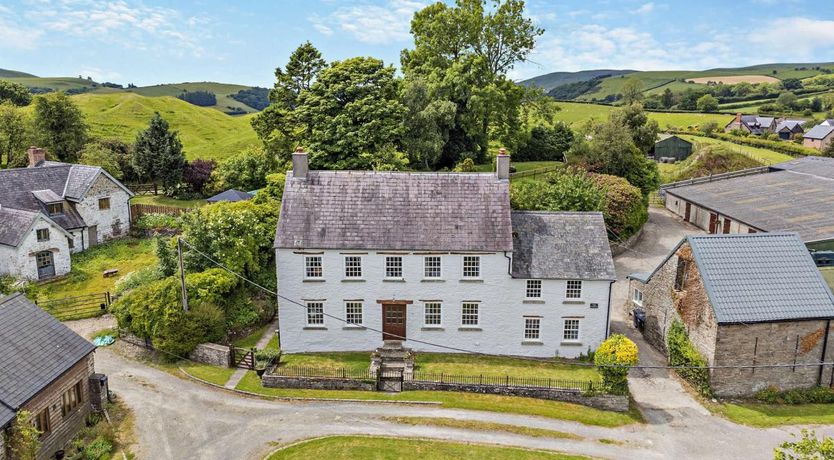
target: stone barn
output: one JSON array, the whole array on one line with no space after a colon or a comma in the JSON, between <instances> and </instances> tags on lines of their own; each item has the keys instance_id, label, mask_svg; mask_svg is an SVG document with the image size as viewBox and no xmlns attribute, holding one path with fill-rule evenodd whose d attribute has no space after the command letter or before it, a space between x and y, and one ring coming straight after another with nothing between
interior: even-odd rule
<instances>
[{"instance_id":1,"label":"stone barn","mask_svg":"<svg viewBox=\"0 0 834 460\"><path fill-rule=\"evenodd\" d=\"M629 274L632 304L645 312L644 338L656 348L666 352L667 333L674 320L682 321L688 331L691 341L711 366L741 366L736 368L712 368L710 372L711 385L716 395L723 397L744 397L771 386L784 389L832 385L832 367L817 364L834 360L830 332L834 309L832 294L799 236L794 233L757 233L747 234L690 236L681 241L653 272Z\"/></svg>"}]
</instances>

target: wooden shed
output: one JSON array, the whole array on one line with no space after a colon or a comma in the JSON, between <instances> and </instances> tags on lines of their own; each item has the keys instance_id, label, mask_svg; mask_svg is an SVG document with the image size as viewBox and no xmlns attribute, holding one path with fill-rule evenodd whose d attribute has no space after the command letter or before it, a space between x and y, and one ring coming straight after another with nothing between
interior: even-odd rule
<instances>
[{"instance_id":1,"label":"wooden shed","mask_svg":"<svg viewBox=\"0 0 834 460\"><path fill-rule=\"evenodd\" d=\"M693 148L693 144L690 142L677 136L672 135L661 139L655 143L653 154L654 158L659 161L665 158L673 158L677 161L683 161L691 155Z\"/></svg>"}]
</instances>

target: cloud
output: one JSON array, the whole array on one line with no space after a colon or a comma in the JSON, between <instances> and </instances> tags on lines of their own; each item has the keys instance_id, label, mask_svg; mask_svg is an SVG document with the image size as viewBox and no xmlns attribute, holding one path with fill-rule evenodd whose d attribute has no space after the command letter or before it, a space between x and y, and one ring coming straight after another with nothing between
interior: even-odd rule
<instances>
[{"instance_id":1,"label":"cloud","mask_svg":"<svg viewBox=\"0 0 834 460\"><path fill-rule=\"evenodd\" d=\"M801 17L789 17L771 20L758 30L749 34L749 41L762 47L772 55L777 55L781 56L790 55L802 58L812 58L815 51L820 50L826 50L834 53L834 20L826 20Z\"/></svg>"},{"instance_id":2,"label":"cloud","mask_svg":"<svg viewBox=\"0 0 834 460\"><path fill-rule=\"evenodd\" d=\"M390 0L383 6L368 4L362 4L339 8L325 17L314 16L308 19L316 30L326 35L331 35L335 29L346 33L361 42L372 44L384 44L394 42L402 42L410 39L410 22L413 16L414 12L424 7L425 3L413 0Z\"/></svg>"},{"instance_id":3,"label":"cloud","mask_svg":"<svg viewBox=\"0 0 834 460\"><path fill-rule=\"evenodd\" d=\"M649 2L642 5L635 10L633 12L637 14L648 14L654 11L655 7L655 5L653 2Z\"/></svg>"},{"instance_id":4,"label":"cloud","mask_svg":"<svg viewBox=\"0 0 834 460\"><path fill-rule=\"evenodd\" d=\"M99 68L95 67L84 66L76 73L85 77L89 76L94 80L99 82L120 80L123 76L118 72Z\"/></svg>"},{"instance_id":5,"label":"cloud","mask_svg":"<svg viewBox=\"0 0 834 460\"><path fill-rule=\"evenodd\" d=\"M11 9L0 5L0 49L25 50L31 50L36 48L43 33L41 29L21 25L21 18L15 15Z\"/></svg>"}]
</instances>

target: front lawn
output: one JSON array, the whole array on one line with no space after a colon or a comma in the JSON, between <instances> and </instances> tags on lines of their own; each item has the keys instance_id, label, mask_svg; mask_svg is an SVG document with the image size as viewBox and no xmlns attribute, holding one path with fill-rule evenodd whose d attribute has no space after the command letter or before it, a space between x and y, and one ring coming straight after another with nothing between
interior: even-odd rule
<instances>
[{"instance_id":1,"label":"front lawn","mask_svg":"<svg viewBox=\"0 0 834 460\"><path fill-rule=\"evenodd\" d=\"M184 208L196 208L207 204L206 200L202 199L190 200L181 200L161 195L137 195L130 200L131 204L143 204Z\"/></svg>"},{"instance_id":2,"label":"front lawn","mask_svg":"<svg viewBox=\"0 0 834 460\"><path fill-rule=\"evenodd\" d=\"M558 379L601 382L601 376L593 366L586 366L574 364L568 361L552 359L545 360L449 353L416 353L415 370L421 372L452 375L503 377Z\"/></svg>"},{"instance_id":3,"label":"front lawn","mask_svg":"<svg viewBox=\"0 0 834 460\"><path fill-rule=\"evenodd\" d=\"M148 239L140 239L126 238L107 242L72 255L72 270L67 277L57 281L36 286L36 293L39 300L55 299L101 293L108 291L112 292L117 280L128 273L157 263L154 242ZM103 272L110 269L119 269L118 276L104 278Z\"/></svg>"},{"instance_id":4,"label":"front lawn","mask_svg":"<svg viewBox=\"0 0 834 460\"><path fill-rule=\"evenodd\" d=\"M792 405L753 403L724 403L709 405L712 411L719 414L736 423L763 428L787 425L834 424L834 404L802 404Z\"/></svg>"},{"instance_id":5,"label":"front lawn","mask_svg":"<svg viewBox=\"0 0 834 460\"><path fill-rule=\"evenodd\" d=\"M425 425L454 428L466 429L476 431L492 431L509 433L532 437L563 439L582 440L583 437L572 433L532 427L526 426L502 424L500 423L439 417L384 417L383 419L391 422L417 426Z\"/></svg>"},{"instance_id":6,"label":"front lawn","mask_svg":"<svg viewBox=\"0 0 834 460\"><path fill-rule=\"evenodd\" d=\"M532 460L537 459L560 460L581 460L589 457L567 455L562 453L547 451L453 442L422 439L413 439L361 436L332 436L302 442L274 452L267 460L305 460L313 458L349 460L356 459L390 460L403 458L436 459L449 459Z\"/></svg>"},{"instance_id":7,"label":"front lawn","mask_svg":"<svg viewBox=\"0 0 834 460\"><path fill-rule=\"evenodd\" d=\"M387 401L415 401L440 403L443 408L474 410L540 416L555 419L573 421L589 425L608 427L621 426L643 421L636 408L624 413L601 410L581 405L564 402L520 397L457 392L410 391L398 393L389 393L365 391L294 389L271 388L262 387L260 380L253 371L249 371L238 384L236 389L266 396L290 398L306 398Z\"/></svg>"},{"instance_id":8,"label":"front lawn","mask_svg":"<svg viewBox=\"0 0 834 460\"><path fill-rule=\"evenodd\" d=\"M237 340L233 342L233 345L238 348L254 348L257 344L266 331L270 324L266 324L258 328L248 335Z\"/></svg>"},{"instance_id":9,"label":"front lawn","mask_svg":"<svg viewBox=\"0 0 834 460\"><path fill-rule=\"evenodd\" d=\"M335 352L333 353L320 353L286 354L282 355L280 363L281 366L305 367L325 371L329 371L345 369L356 372L365 372L369 370L371 356L371 352Z\"/></svg>"}]
</instances>

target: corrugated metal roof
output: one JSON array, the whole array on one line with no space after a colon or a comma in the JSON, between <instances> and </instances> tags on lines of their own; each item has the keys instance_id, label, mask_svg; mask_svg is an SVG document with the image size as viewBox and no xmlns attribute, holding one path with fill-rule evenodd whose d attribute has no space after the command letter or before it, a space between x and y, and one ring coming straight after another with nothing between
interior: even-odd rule
<instances>
[{"instance_id":1,"label":"corrugated metal roof","mask_svg":"<svg viewBox=\"0 0 834 460\"><path fill-rule=\"evenodd\" d=\"M711 235L695 235L687 237L717 319L718 323L745 323L820 318L834 318L834 299L802 240L794 233Z\"/></svg>"},{"instance_id":2,"label":"corrugated metal roof","mask_svg":"<svg viewBox=\"0 0 834 460\"><path fill-rule=\"evenodd\" d=\"M616 280L616 274L602 214L597 212L546 212L512 211L513 243L512 276L516 278L556 279Z\"/></svg>"}]
</instances>

